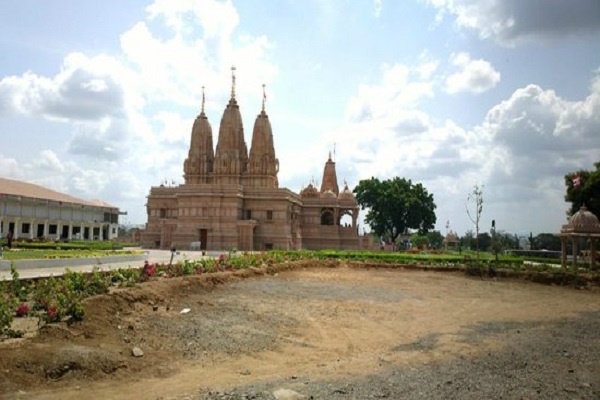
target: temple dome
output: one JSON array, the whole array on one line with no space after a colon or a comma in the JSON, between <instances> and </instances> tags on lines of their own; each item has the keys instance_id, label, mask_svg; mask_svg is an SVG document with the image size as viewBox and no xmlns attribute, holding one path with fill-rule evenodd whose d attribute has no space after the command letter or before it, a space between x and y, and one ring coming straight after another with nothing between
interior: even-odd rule
<instances>
[{"instance_id":1,"label":"temple dome","mask_svg":"<svg viewBox=\"0 0 600 400\"><path fill-rule=\"evenodd\" d=\"M354 195L347 185L346 183L345 185L342 192L339 195L340 200L344 199L347 200L353 200L355 199Z\"/></svg>"},{"instance_id":2,"label":"temple dome","mask_svg":"<svg viewBox=\"0 0 600 400\"><path fill-rule=\"evenodd\" d=\"M301 197L319 197L319 193L312 183L300 192Z\"/></svg>"}]
</instances>

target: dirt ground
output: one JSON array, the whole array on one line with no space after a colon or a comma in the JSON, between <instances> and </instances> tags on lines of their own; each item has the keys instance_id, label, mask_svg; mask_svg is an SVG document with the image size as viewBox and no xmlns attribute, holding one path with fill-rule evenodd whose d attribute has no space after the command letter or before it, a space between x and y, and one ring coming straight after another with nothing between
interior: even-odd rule
<instances>
[{"instance_id":1,"label":"dirt ground","mask_svg":"<svg viewBox=\"0 0 600 400\"><path fill-rule=\"evenodd\" d=\"M313 265L305 263L276 270L255 269L152 282L86 300L86 318L82 323L45 325L36 337L0 343L0 398L5 399L260 399L283 398L282 390L292 390L309 398L540 398L600 398L600 292L514 281L473 278L455 273ZM137 358L131 353L135 346L144 352Z\"/></svg>"}]
</instances>

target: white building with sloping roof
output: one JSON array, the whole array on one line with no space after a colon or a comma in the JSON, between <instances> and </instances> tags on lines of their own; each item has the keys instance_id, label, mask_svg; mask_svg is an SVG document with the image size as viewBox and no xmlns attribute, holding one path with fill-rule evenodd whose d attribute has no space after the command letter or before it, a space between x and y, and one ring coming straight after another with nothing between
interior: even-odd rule
<instances>
[{"instance_id":1,"label":"white building with sloping roof","mask_svg":"<svg viewBox=\"0 0 600 400\"><path fill-rule=\"evenodd\" d=\"M101 201L87 201L37 185L12 179L0 178L0 232L5 238L9 231L13 232L14 238L29 239L41 238L53 240L65 239L100 240L110 240L118 237L118 224L119 208Z\"/></svg>"}]
</instances>

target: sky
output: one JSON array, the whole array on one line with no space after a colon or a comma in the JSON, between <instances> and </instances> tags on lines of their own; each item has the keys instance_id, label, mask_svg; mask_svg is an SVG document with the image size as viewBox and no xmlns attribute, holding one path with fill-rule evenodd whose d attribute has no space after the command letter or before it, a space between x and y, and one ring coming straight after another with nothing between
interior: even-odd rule
<instances>
[{"instance_id":1,"label":"sky","mask_svg":"<svg viewBox=\"0 0 600 400\"><path fill-rule=\"evenodd\" d=\"M495 219L497 230L520 234L558 232L566 217L564 174L590 168L600 159L600 2L596 0L258 0L254 1L180 0L79 2L75 1L0 0L0 176L34 183L84 199L102 199L127 212L120 222L135 224L146 223L146 198L152 185L183 183L183 163L189 149L193 121L199 112L205 86L206 108L216 146L219 123L231 91L231 67L236 66L236 90L244 125L246 142L249 146L254 120L261 108L263 83L266 87L266 109L272 125L276 152L280 162L279 185L297 192L314 180L319 184L329 151L334 154L339 182L354 187L362 179L403 177L424 185L435 198L438 231L452 229L461 235L475 228L467 215L468 197L476 184L484 189L480 231L487 231Z\"/></svg>"}]
</instances>

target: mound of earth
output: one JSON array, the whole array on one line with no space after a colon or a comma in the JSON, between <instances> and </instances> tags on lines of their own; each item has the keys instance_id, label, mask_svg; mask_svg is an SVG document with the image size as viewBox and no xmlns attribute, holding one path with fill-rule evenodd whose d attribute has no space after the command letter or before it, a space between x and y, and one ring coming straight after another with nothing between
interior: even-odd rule
<instances>
[{"instance_id":1,"label":"mound of earth","mask_svg":"<svg viewBox=\"0 0 600 400\"><path fill-rule=\"evenodd\" d=\"M63 399L95 398L128 399L253 399L304 398L326 399L367 398L600 398L600 293L596 290L581 290L514 281L464 277L464 274L386 269L359 269L341 265L302 262L273 268L247 270L149 282L85 300L86 318L81 323L44 325L34 337L0 343L0 398Z\"/></svg>"}]
</instances>

